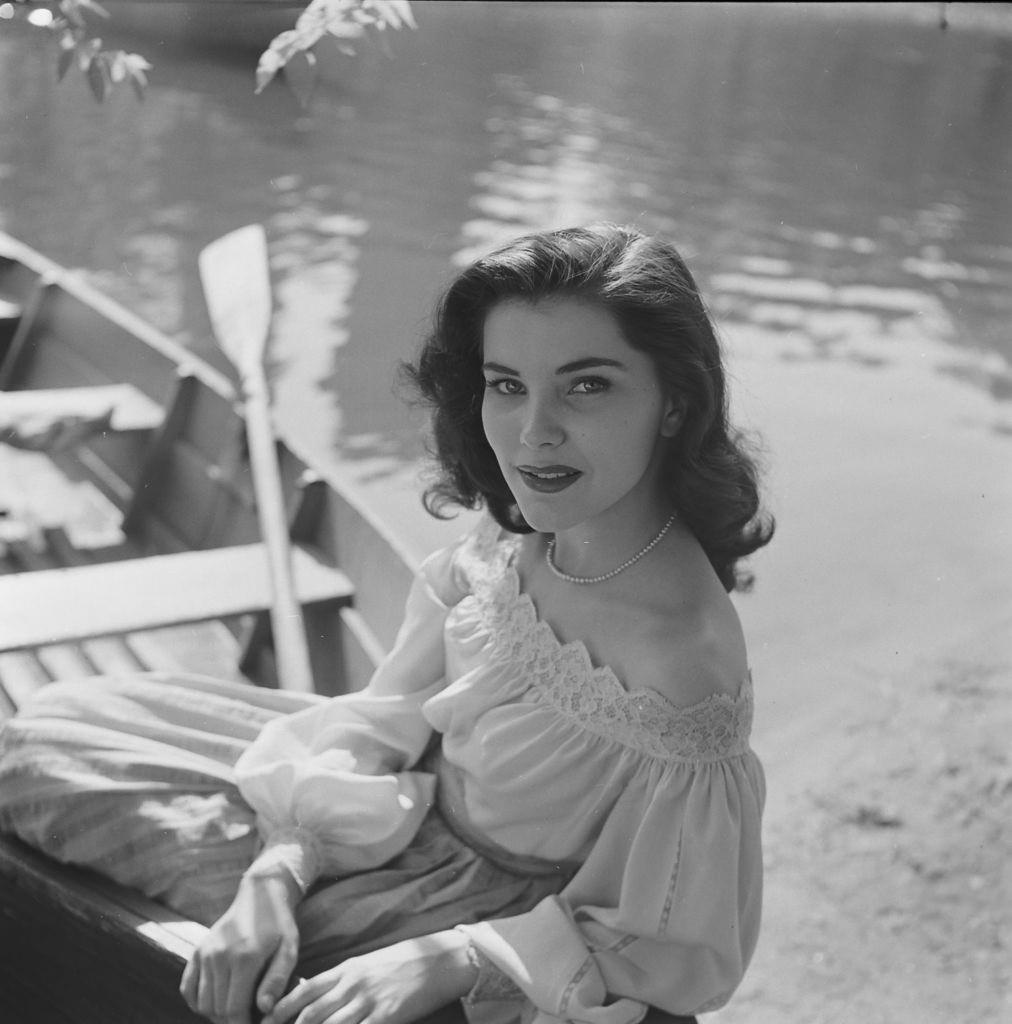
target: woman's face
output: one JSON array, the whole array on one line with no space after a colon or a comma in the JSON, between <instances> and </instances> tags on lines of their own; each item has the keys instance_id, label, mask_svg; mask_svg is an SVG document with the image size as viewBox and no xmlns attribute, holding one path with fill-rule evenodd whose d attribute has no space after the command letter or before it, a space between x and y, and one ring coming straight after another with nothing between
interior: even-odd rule
<instances>
[{"instance_id":1,"label":"woman's face","mask_svg":"<svg viewBox=\"0 0 1012 1024\"><path fill-rule=\"evenodd\" d=\"M604 308L569 297L534 303L508 299L492 308L486 319L483 338L483 370L486 383L482 411L484 430L505 478L527 523L538 532L555 532L585 523L605 524L631 511L634 519L666 507L658 479L664 448L676 431L679 417L673 403L663 394L652 360L626 342L614 317Z\"/></svg>"}]
</instances>

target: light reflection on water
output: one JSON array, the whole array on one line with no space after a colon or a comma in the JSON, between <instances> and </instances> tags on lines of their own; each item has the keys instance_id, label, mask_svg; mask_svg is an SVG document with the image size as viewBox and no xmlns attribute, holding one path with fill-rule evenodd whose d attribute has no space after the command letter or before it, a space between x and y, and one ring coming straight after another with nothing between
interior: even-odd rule
<instances>
[{"instance_id":1,"label":"light reflection on water","mask_svg":"<svg viewBox=\"0 0 1012 1024\"><path fill-rule=\"evenodd\" d=\"M213 238L252 219L267 223L278 306L272 350L280 422L300 444L340 467L420 553L448 534L425 518L415 501L422 417L394 393L392 368L424 333L432 299L457 264L518 232L604 217L671 234L689 258L719 318L737 388L736 409L766 436L780 539L756 560L763 599L741 603L755 642L757 674L777 674L780 720L811 680L887 671L888 651L912 659L1007 614L1010 594L999 569L1009 552L1012 361L1012 151L1012 27L996 16L982 29L961 23L975 5L950 5L951 29L942 33L928 5L425 5L419 33L395 38L393 62L372 53L337 66L312 111L302 113L282 87L252 97L253 52L188 53L151 36L129 40L157 63L146 103L127 97L97 108L83 87L53 81L52 61L28 40L0 37L0 197L4 227L59 261L88 267L98 283L143 315L213 356L196 271L196 253Z\"/></svg>"}]
</instances>

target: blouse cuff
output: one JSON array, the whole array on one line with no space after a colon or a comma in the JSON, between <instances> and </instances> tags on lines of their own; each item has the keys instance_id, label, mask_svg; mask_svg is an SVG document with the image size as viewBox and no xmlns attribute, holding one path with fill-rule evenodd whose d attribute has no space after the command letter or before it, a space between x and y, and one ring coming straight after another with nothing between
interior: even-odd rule
<instances>
[{"instance_id":1,"label":"blouse cuff","mask_svg":"<svg viewBox=\"0 0 1012 1024\"><path fill-rule=\"evenodd\" d=\"M469 992L462 998L465 1006L472 1007L479 1003L490 1001L516 1001L525 999L524 993L509 976L494 964L468 937L467 957L470 962L477 970L477 977ZM457 930L467 933L465 928L458 926Z\"/></svg>"},{"instance_id":2,"label":"blouse cuff","mask_svg":"<svg viewBox=\"0 0 1012 1024\"><path fill-rule=\"evenodd\" d=\"M306 893L321 872L322 866L322 847L314 832L296 825L276 830L272 833L246 874L250 876L276 874L280 870L287 870L294 879L302 894Z\"/></svg>"}]
</instances>

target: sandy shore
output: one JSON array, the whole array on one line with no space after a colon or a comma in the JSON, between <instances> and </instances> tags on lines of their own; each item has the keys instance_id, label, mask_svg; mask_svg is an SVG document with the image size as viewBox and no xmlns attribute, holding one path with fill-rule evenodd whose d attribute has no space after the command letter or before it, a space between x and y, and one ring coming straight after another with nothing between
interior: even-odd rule
<instances>
[{"instance_id":1,"label":"sandy shore","mask_svg":"<svg viewBox=\"0 0 1012 1024\"><path fill-rule=\"evenodd\" d=\"M764 929L751 971L729 1007L705 1020L728 1024L907 1024L994 1024L1012 1019L1012 699L1012 664L1005 656L1012 625L1006 621L972 651L921 668L917 678L884 679L840 718L833 738L812 734L807 758L795 764L818 764L818 772L793 780L778 771L765 828L767 883Z\"/></svg>"}]
</instances>

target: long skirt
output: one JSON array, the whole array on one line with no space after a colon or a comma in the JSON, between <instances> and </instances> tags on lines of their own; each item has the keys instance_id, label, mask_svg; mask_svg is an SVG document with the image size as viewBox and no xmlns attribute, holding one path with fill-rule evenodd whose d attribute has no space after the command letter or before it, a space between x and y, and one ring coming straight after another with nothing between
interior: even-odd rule
<instances>
[{"instance_id":1,"label":"long skirt","mask_svg":"<svg viewBox=\"0 0 1012 1024\"><path fill-rule=\"evenodd\" d=\"M0 729L0 831L10 832L59 861L89 867L204 924L212 924L231 903L241 876L261 848L254 813L239 794L233 772L235 761L268 720L302 709L325 698L262 689L201 676L149 673L50 684ZM565 872L537 871L493 847L476 848L433 807L407 850L378 869L319 880L296 910L301 939L300 971L310 976L352 956L402 940L481 920L521 914L566 884Z\"/></svg>"}]
</instances>

